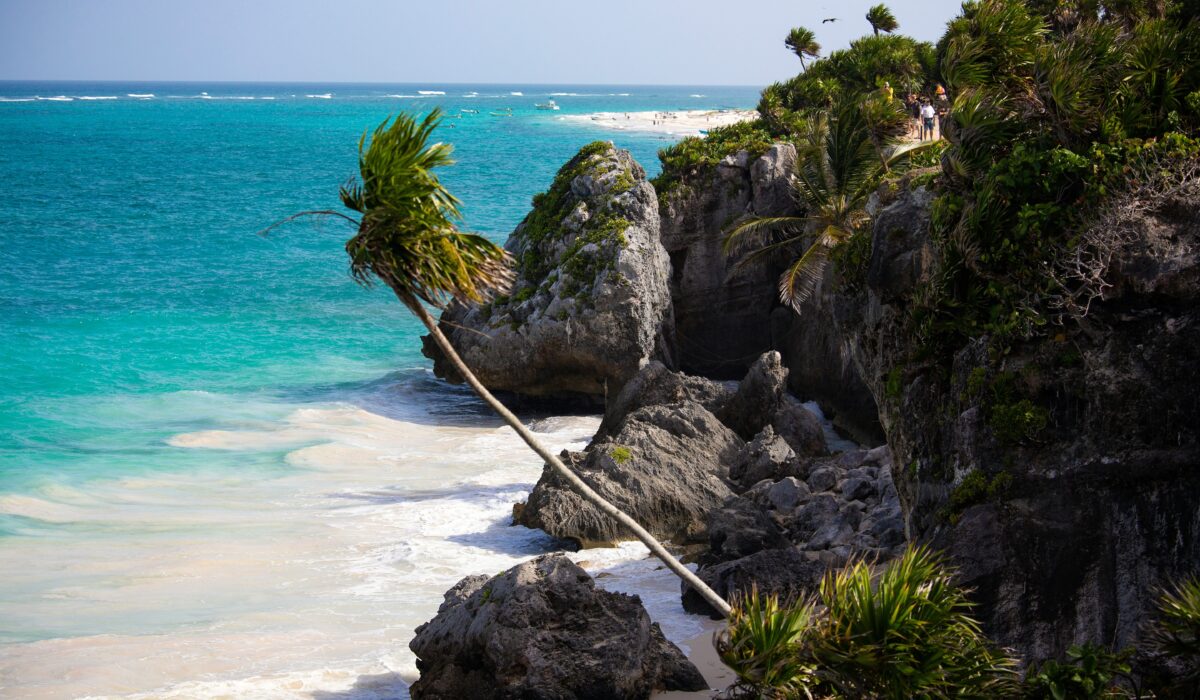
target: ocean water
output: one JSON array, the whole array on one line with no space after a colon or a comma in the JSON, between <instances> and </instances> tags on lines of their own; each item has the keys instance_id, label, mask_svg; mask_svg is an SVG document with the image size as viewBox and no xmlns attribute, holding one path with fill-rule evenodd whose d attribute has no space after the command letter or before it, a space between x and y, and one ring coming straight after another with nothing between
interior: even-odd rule
<instances>
[{"instance_id":1,"label":"ocean water","mask_svg":"<svg viewBox=\"0 0 1200 700\"><path fill-rule=\"evenodd\" d=\"M0 697L327 698L396 697L416 673L407 645L414 627L432 616L446 588L468 573L493 573L555 546L543 533L508 526L511 504L524 499L541 465L469 392L435 381L419 351L420 326L383 289L363 290L349 279L342 245L351 231L333 220L298 222L263 238L257 231L295 211L337 207L336 188L355 172L357 138L393 112L442 106L451 114L438 136L455 144L457 162L442 178L463 201L468 226L501 243L564 161L591 139L613 140L656 173L656 152L676 136L612 131L559 117L592 112L751 107L758 97L754 88L596 86L0 83L0 490ZM681 640L697 633L699 623L679 614L676 583L634 546L574 555L602 574L604 586L639 592L670 637ZM582 447L598 423L594 416L531 417L533 427L555 447ZM533 109L553 97L561 112Z\"/></svg>"}]
</instances>

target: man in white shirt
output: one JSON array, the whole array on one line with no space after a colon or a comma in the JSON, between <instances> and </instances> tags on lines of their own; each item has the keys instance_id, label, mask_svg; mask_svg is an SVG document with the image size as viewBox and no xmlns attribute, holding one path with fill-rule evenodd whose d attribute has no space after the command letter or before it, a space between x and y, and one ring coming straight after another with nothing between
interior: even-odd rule
<instances>
[{"instance_id":1,"label":"man in white shirt","mask_svg":"<svg viewBox=\"0 0 1200 700\"><path fill-rule=\"evenodd\" d=\"M925 102L921 108L922 124L921 140L926 140L926 133L928 133L928 138L931 139L934 137L934 120L936 112L933 107L929 102Z\"/></svg>"}]
</instances>

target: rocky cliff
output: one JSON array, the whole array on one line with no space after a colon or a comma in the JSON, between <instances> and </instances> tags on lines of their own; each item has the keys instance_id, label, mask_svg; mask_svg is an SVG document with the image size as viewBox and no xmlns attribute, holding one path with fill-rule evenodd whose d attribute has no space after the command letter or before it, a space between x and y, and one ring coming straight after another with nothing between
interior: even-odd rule
<instances>
[{"instance_id":1,"label":"rocky cliff","mask_svg":"<svg viewBox=\"0 0 1200 700\"><path fill-rule=\"evenodd\" d=\"M776 302L776 280L783 267L768 265L733 275L733 261L722 249L722 240L730 226L750 216L787 216L799 213L790 188L797 153L791 144L777 144L757 158L744 151L729 155L713 168L702 168L682 175L679 182L661 195L662 241L672 264L671 290L675 308L675 335L679 368L691 373L726 378L740 378L757 358L772 347L770 313Z\"/></svg>"},{"instance_id":2,"label":"rocky cliff","mask_svg":"<svg viewBox=\"0 0 1200 700\"><path fill-rule=\"evenodd\" d=\"M946 550L961 569L962 583L973 587L989 634L1029 659L1060 657L1071 644L1089 641L1119 647L1136 641L1157 589L1200 566L1200 397L1193 387L1200 368L1200 189L1149 201L1117 201L1105 230L1121 232L1097 273L1105 290L1086 314L1023 342L977 337L944 363L924 357L905 323L916 290L939 266L928 232L930 196L922 190L905 191L877 214L864 286L858 294L829 291L824 301L836 310L845 343L876 399L892 453L909 535Z\"/></svg>"}]
</instances>

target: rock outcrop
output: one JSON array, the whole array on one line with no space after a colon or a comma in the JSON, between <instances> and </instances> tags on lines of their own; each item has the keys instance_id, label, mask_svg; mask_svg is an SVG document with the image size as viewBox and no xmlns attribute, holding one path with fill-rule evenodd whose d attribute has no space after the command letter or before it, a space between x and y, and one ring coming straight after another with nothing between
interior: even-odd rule
<instances>
[{"instance_id":1,"label":"rock outcrop","mask_svg":"<svg viewBox=\"0 0 1200 700\"><path fill-rule=\"evenodd\" d=\"M662 334L672 329L668 255L661 245L657 197L643 170L627 152L598 141L584 148L560 170L549 191L534 198L534 208L505 243L518 263L518 279L510 295L481 306L453 305L442 314L441 328L482 382L491 389L538 397L601 399L614 394L646 361L668 351L670 344ZM428 337L423 352L434 360L434 373L453 382L461 379Z\"/></svg>"},{"instance_id":2,"label":"rock outcrop","mask_svg":"<svg viewBox=\"0 0 1200 700\"><path fill-rule=\"evenodd\" d=\"M1097 271L1109 286L1084 319L1024 342L1006 341L1000 352L989 337L979 337L957 350L945 366L918 361L915 343L904 326L915 285L936 273L938 263L926 231L929 197L918 192L904 194L877 216L865 291L857 300L836 300L844 343L875 396L897 467L895 475L910 535L947 551L959 567L962 583L973 588L987 632L1028 659L1059 657L1073 644L1091 641L1118 648L1136 641L1156 591L1176 577L1194 573L1200 554L1200 394L1194 390L1200 359L1200 195L1116 204L1097 245L1107 245L1107 264Z\"/></svg>"},{"instance_id":3,"label":"rock outcrop","mask_svg":"<svg viewBox=\"0 0 1200 700\"><path fill-rule=\"evenodd\" d=\"M750 216L785 216L799 213L790 187L797 153L791 144L777 144L755 159L745 151L728 156L715 167L680 174L680 181L662 196L662 242L670 256L672 268L671 288L675 314L674 327L679 367L685 371L706 376L738 379L763 352L772 348L770 314L777 301L777 278L783 267L773 264L731 275L733 261L722 249L724 235L731 225Z\"/></svg>"},{"instance_id":4,"label":"rock outcrop","mask_svg":"<svg viewBox=\"0 0 1200 700\"><path fill-rule=\"evenodd\" d=\"M652 361L633 378L611 404L593 441L583 453L564 453L564 460L593 488L656 535L679 544L706 542L705 519L738 490L743 490L762 479L801 474L808 460L827 454L822 429L815 417L786 392L786 372L776 352L764 353L738 385L732 386L673 372ZM551 470L546 468L526 503L515 508L515 522L588 546L632 538L606 515L582 499ZM754 438L748 446L738 431Z\"/></svg>"},{"instance_id":5,"label":"rock outcrop","mask_svg":"<svg viewBox=\"0 0 1200 700\"><path fill-rule=\"evenodd\" d=\"M524 698L539 700L648 698L654 690L707 690L706 680L651 620L637 597L600 590L585 571L562 555L546 555L517 566L490 579L485 576L466 577L447 593L435 619L418 627L410 647L416 655L421 678L409 689L414 700L492 700Z\"/></svg>"},{"instance_id":6,"label":"rock outcrop","mask_svg":"<svg viewBox=\"0 0 1200 700\"><path fill-rule=\"evenodd\" d=\"M889 449L882 447L871 450L856 450L808 461L803 475L763 480L711 513L707 521L708 550L701 558L699 577L725 598L749 594L752 588L789 599L813 593L825 571L842 566L856 556L882 563L901 553L906 543L901 505L892 479ZM715 611L693 590L683 583L683 605L692 612L711 614Z\"/></svg>"},{"instance_id":7,"label":"rock outcrop","mask_svg":"<svg viewBox=\"0 0 1200 700\"><path fill-rule=\"evenodd\" d=\"M730 463L735 460L745 443L700 404L689 402L662 405L643 406L626 417L615 436L594 441L585 453L564 454L567 465L597 492L632 517L655 536L680 544L698 541L703 537L704 519L732 493L724 479ZM580 497L551 470L546 468L525 505L517 509L517 522L561 538L574 540L584 546L601 545L634 538L611 518Z\"/></svg>"}]
</instances>

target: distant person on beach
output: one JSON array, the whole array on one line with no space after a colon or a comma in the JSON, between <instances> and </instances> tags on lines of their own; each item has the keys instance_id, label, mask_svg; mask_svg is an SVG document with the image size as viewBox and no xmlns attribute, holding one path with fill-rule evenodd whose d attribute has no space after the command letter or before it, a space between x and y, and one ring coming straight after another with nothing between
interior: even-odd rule
<instances>
[{"instance_id":1,"label":"distant person on beach","mask_svg":"<svg viewBox=\"0 0 1200 700\"><path fill-rule=\"evenodd\" d=\"M926 140L926 134L928 134L928 138L932 139L934 135L934 121L936 113L932 105L926 100L921 108L922 124L921 141Z\"/></svg>"}]
</instances>

